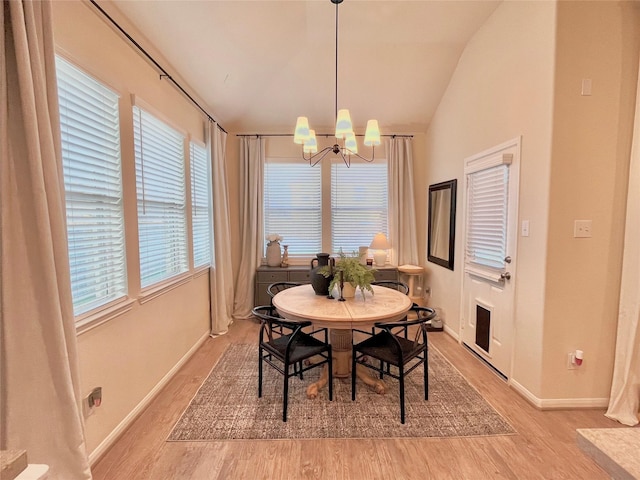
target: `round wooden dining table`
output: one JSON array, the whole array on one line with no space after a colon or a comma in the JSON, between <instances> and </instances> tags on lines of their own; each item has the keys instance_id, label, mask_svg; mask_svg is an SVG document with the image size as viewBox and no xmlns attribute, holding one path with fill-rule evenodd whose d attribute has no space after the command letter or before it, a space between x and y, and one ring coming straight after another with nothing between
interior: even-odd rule
<instances>
[{"instance_id":1,"label":"round wooden dining table","mask_svg":"<svg viewBox=\"0 0 640 480\"><path fill-rule=\"evenodd\" d=\"M364 294L358 289L355 296L342 301L322 295L316 295L311 285L303 285L282 290L273 297L273 305L281 316L288 319L300 321L311 321L315 326L329 328L333 354L334 376L339 378L350 376L352 348L352 329L369 329L377 322L384 321L389 322L404 319L412 304L408 296L394 289L373 285L373 293L369 292ZM357 370L356 375L364 382L374 388L377 393L385 393L386 388L383 382L370 376L368 372ZM328 380L328 372L323 372L321 379L307 387L307 397L315 398L319 389L323 387Z\"/></svg>"}]
</instances>

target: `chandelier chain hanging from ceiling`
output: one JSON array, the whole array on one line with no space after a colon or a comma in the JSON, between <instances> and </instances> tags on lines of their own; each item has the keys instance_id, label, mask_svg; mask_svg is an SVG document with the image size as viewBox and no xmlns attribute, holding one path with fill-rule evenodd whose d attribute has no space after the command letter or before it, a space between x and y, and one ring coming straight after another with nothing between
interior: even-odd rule
<instances>
[{"instance_id":1,"label":"chandelier chain hanging from ceiling","mask_svg":"<svg viewBox=\"0 0 640 480\"><path fill-rule=\"evenodd\" d=\"M307 117L301 116L297 118L294 136L294 143L302 145L303 150L302 155L304 159L314 166L322 160L328 153L332 152L336 155L340 155L348 168L349 168L352 155L371 163L375 157L375 146L380 145L380 133L377 120L373 119L368 120L364 141L364 145L372 148L372 155L370 159L358 154L358 148L348 108L338 110L338 5L344 0L330 0L335 6L335 107L336 123L335 136L338 142L342 141L342 146L337 143L318 151L318 145L314 129L310 129Z\"/></svg>"}]
</instances>

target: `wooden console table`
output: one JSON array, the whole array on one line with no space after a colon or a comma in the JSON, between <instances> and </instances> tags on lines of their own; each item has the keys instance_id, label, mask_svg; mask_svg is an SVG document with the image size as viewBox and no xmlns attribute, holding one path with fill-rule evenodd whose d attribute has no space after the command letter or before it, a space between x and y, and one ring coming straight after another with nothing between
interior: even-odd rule
<instances>
[{"instance_id":1,"label":"wooden console table","mask_svg":"<svg viewBox=\"0 0 640 480\"><path fill-rule=\"evenodd\" d=\"M267 292L267 287L271 284L277 282L294 282L304 284L310 283L310 266L298 265L286 267L285 268L277 267L260 266L256 271L255 277L254 306L267 305L270 303L270 298ZM376 281L398 281L398 269L394 266L376 267L376 271L375 275Z\"/></svg>"}]
</instances>

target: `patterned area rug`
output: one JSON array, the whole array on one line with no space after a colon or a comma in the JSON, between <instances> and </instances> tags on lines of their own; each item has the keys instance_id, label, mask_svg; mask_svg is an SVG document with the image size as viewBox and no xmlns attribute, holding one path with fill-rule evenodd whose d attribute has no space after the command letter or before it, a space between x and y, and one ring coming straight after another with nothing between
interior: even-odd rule
<instances>
[{"instance_id":1,"label":"patterned area rug","mask_svg":"<svg viewBox=\"0 0 640 480\"><path fill-rule=\"evenodd\" d=\"M323 389L316 400L307 400L305 392L308 385L319 378L320 368L305 373L304 379L290 378L288 421L282 423L282 376L266 364L264 369L263 398L257 398L257 367L258 351L256 345L231 345L213 369L171 432L168 441L199 441L243 439L346 438L441 437L503 435L516 433L510 424L500 416L444 357L431 346L429 353L429 401L424 401L421 366L405 378L406 424L400 424L398 382L390 377L384 377L389 391L384 395L378 395L361 382L358 385L356 402L351 401L351 379L334 379L334 400L329 402L327 388Z\"/></svg>"}]
</instances>

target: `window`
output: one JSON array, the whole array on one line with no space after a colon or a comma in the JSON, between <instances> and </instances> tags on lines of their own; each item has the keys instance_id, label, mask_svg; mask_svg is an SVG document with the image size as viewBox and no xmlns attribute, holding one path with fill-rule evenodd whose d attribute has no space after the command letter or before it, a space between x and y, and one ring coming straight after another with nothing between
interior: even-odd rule
<instances>
[{"instance_id":1,"label":"window","mask_svg":"<svg viewBox=\"0 0 640 480\"><path fill-rule=\"evenodd\" d=\"M289 245L289 255L309 257L319 252L337 253L341 249L346 253L357 252L360 245L369 245L375 234L381 232L388 233L388 181L387 164L385 160L368 163L352 163L349 169L341 159L327 160L313 168L299 159L285 158L268 158L265 167L264 194L264 234L280 234L284 239L283 243Z\"/></svg>"},{"instance_id":2,"label":"window","mask_svg":"<svg viewBox=\"0 0 640 480\"><path fill-rule=\"evenodd\" d=\"M315 254L322 251L322 205L321 168L310 168L309 165L298 160L277 158L279 159L268 159L265 165L264 176L264 235L273 234L280 234L284 239L283 243L289 245L289 256Z\"/></svg>"},{"instance_id":3,"label":"window","mask_svg":"<svg viewBox=\"0 0 640 480\"><path fill-rule=\"evenodd\" d=\"M127 291L123 215L118 104L118 95L62 58L57 56L56 64L60 110L61 136L65 193L68 241L74 314L77 316L125 296Z\"/></svg>"},{"instance_id":4,"label":"window","mask_svg":"<svg viewBox=\"0 0 640 480\"><path fill-rule=\"evenodd\" d=\"M184 136L180 133L138 106L133 106L137 197L141 287L146 287L188 271L185 196Z\"/></svg>"},{"instance_id":5,"label":"window","mask_svg":"<svg viewBox=\"0 0 640 480\"><path fill-rule=\"evenodd\" d=\"M466 256L467 262L475 265L498 269L504 268L504 260L506 255L507 229L507 207L509 176L509 169L507 163L472 172L467 174L467 213Z\"/></svg>"},{"instance_id":6,"label":"window","mask_svg":"<svg viewBox=\"0 0 640 480\"><path fill-rule=\"evenodd\" d=\"M193 257L194 267L206 266L212 264L212 223L210 203L210 190L211 178L206 149L198 144L191 142L190 147L191 185L192 213L193 243Z\"/></svg>"},{"instance_id":7,"label":"window","mask_svg":"<svg viewBox=\"0 0 640 480\"><path fill-rule=\"evenodd\" d=\"M376 233L381 232L388 234L387 214L388 210L388 181L387 162L361 163L352 163L349 169L341 160L337 159L332 162L331 169L331 234L332 252L341 250L346 253L358 252L358 246L368 246Z\"/></svg>"}]
</instances>

